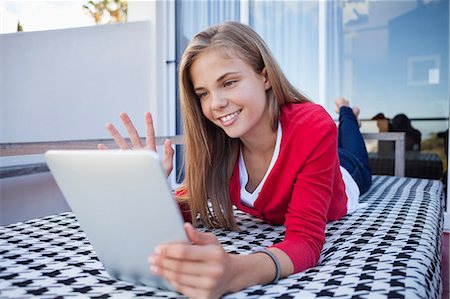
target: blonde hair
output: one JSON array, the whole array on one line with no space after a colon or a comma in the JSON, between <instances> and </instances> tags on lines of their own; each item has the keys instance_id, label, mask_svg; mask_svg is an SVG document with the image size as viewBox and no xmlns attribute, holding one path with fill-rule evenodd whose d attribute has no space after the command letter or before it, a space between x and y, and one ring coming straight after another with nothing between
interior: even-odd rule
<instances>
[{"instance_id":1,"label":"blonde hair","mask_svg":"<svg viewBox=\"0 0 450 299\"><path fill-rule=\"evenodd\" d=\"M187 191L187 197L194 225L198 214L204 224L210 227L223 227L229 229L237 229L233 214L230 193L230 181L238 156L240 144L239 139L228 137L224 131L211 122L203 115L199 99L194 90L191 78L190 69L193 63L200 54L206 51L216 51L228 55L234 55L253 68L254 72L260 75L265 68L272 87L267 92L269 116L274 132L277 128L280 107L287 103L311 101L293 87L284 75L263 39L249 26L235 22L226 22L221 25L210 27L196 35L192 40L184 52L179 69L179 79L181 106L184 132L184 154L185 178L183 186Z\"/></svg>"}]
</instances>

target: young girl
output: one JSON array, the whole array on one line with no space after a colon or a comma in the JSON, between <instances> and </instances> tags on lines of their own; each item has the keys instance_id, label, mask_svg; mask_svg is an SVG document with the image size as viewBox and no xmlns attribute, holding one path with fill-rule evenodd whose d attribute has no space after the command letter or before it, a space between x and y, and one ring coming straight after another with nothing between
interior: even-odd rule
<instances>
[{"instance_id":1,"label":"young girl","mask_svg":"<svg viewBox=\"0 0 450 299\"><path fill-rule=\"evenodd\" d=\"M161 244L149 258L150 270L166 279L181 293L190 297L213 298L257 284L266 284L316 265L325 240L324 233L327 221L337 220L356 209L359 195L365 192L371 184L371 177L366 149L359 131L357 116L359 110L350 108L347 100L340 98L335 101L340 122L338 129L329 115L321 106L312 103L288 82L263 40L249 27L240 23L230 22L209 28L195 36L184 53L179 70L180 91L184 129L185 179L182 189L177 192L177 197L188 204L194 227L199 217L206 226L236 229L232 205L269 223L286 226L285 240L262 251L249 255L226 254L214 234L198 232L189 222L184 225L192 244ZM121 118L130 136L132 148L145 148L156 150L151 115L146 112L147 142L144 147L128 115L122 113ZM173 152L170 141L165 141L163 164L168 174L172 169ZM106 126L121 149L130 148L111 123Z\"/></svg>"}]
</instances>

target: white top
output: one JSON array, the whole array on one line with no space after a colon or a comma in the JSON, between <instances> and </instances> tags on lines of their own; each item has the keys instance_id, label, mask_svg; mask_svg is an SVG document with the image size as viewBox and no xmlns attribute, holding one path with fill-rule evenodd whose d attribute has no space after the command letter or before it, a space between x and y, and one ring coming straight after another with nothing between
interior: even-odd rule
<instances>
[{"instance_id":1,"label":"white top","mask_svg":"<svg viewBox=\"0 0 450 299\"><path fill-rule=\"evenodd\" d=\"M282 134L281 125L278 121L278 126L276 143L273 155L271 161L267 170L263 178L259 184L256 188L252 193L248 192L245 188L248 182L248 173L246 169L245 163L241 148L239 159L239 169L240 179L241 193L240 191L241 197L241 202L246 205L250 207L254 207L254 203L258 197L261 190L263 186L277 159L278 159Z\"/></svg>"},{"instance_id":2,"label":"white top","mask_svg":"<svg viewBox=\"0 0 450 299\"><path fill-rule=\"evenodd\" d=\"M248 174L241 149L239 159L239 164L240 184L241 188L240 192L241 196L241 202L250 207L254 207L254 203L258 197L261 190L279 155L282 133L281 125L278 121L278 126L276 144L272 158L268 168L263 178L253 192L250 192L245 188L248 182ZM347 214L351 214L360 208L366 206L366 204L360 204L358 200L360 193L359 188L349 172L340 165L343 180L345 185L346 193L348 199L347 206Z\"/></svg>"},{"instance_id":3,"label":"white top","mask_svg":"<svg viewBox=\"0 0 450 299\"><path fill-rule=\"evenodd\" d=\"M340 166L340 169L342 174L343 182L344 180L346 194L348 199L347 204L347 215L354 213L357 209L367 206L367 204L365 203L359 203L359 201L360 191L358 186L353 178L350 174L344 167Z\"/></svg>"}]
</instances>

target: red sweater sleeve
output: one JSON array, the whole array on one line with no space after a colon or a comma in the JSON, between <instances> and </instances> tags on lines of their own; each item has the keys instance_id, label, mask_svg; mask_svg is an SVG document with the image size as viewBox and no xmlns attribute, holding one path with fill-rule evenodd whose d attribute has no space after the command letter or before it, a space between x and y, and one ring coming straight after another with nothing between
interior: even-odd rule
<instances>
[{"instance_id":1,"label":"red sweater sleeve","mask_svg":"<svg viewBox=\"0 0 450 299\"><path fill-rule=\"evenodd\" d=\"M192 222L191 212L189 206L188 202L182 202L178 201L178 204L183 218L185 222ZM182 188L177 189L174 194L175 198L185 197L188 193L186 189L184 187L180 187Z\"/></svg>"},{"instance_id":2,"label":"red sweater sleeve","mask_svg":"<svg viewBox=\"0 0 450 299\"><path fill-rule=\"evenodd\" d=\"M308 121L308 130L303 130L302 136L295 136L306 141L301 143L301 148L288 147L287 151L295 151L302 163L293 183L291 197L286 209L285 220L286 231L285 240L272 246L282 250L288 255L293 263L295 272L300 272L317 264L325 239L325 229L328 218L328 212L331 200L336 196L335 191L336 175L340 176L340 172L337 151L337 129L330 117L319 112L314 118L314 122ZM340 199L346 206L346 197L339 193ZM346 207L341 213L345 215Z\"/></svg>"}]
</instances>

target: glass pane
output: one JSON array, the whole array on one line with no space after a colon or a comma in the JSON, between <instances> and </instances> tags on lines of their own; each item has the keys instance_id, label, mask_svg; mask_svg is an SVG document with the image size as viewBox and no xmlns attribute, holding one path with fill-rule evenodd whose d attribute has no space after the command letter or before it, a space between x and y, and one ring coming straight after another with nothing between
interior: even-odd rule
<instances>
[{"instance_id":1,"label":"glass pane","mask_svg":"<svg viewBox=\"0 0 450 299\"><path fill-rule=\"evenodd\" d=\"M447 163L446 144L446 132L448 128L449 100L448 58L449 50L449 12L448 1L368 1L355 3L349 1L342 4L343 16L342 20L344 57L343 70L343 93L362 108L362 118L370 119L381 112L386 117L389 124L389 131L406 132L406 176L439 179L443 178ZM383 142L377 152L371 154L373 172L379 174L392 174L386 167L393 168L393 146Z\"/></svg>"}]
</instances>

